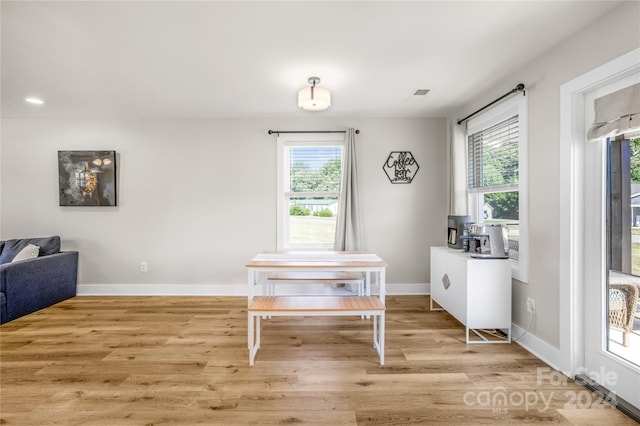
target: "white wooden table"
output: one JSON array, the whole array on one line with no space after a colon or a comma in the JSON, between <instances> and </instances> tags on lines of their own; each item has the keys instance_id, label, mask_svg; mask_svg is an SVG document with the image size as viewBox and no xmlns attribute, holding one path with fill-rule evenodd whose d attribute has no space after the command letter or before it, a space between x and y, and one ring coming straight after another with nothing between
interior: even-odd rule
<instances>
[{"instance_id":1,"label":"white wooden table","mask_svg":"<svg viewBox=\"0 0 640 426\"><path fill-rule=\"evenodd\" d=\"M301 272L340 272L363 273L365 277L364 296L370 296L372 283L378 287L378 296L384 305L385 293L385 276L386 266L383 260L375 254L359 251L280 251L276 252L266 252L258 254L246 264L248 272L248 300L250 304L254 296L256 285L261 284L264 291L263 295L274 295L271 288L267 282L267 274Z\"/></svg>"},{"instance_id":2,"label":"white wooden table","mask_svg":"<svg viewBox=\"0 0 640 426\"><path fill-rule=\"evenodd\" d=\"M386 264L377 255L358 251L282 251L259 253L246 264L248 272L248 345L250 352L250 365L253 365L256 352L260 347L260 317L264 315L275 316L322 316L349 315L370 315L374 317L373 326L373 345L380 355L380 363L384 365L384 346L385 280ZM338 272L361 273L365 276L365 295L353 296L301 296L295 297L274 295L267 283L268 274L293 272ZM376 284L378 291L377 298L370 295L372 284ZM262 284L264 295L255 295L257 284Z\"/></svg>"}]
</instances>

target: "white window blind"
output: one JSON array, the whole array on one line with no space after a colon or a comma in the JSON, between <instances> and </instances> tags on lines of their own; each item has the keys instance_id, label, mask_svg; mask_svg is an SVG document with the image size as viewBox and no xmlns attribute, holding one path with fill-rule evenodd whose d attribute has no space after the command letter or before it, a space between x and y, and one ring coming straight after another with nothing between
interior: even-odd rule
<instances>
[{"instance_id":1,"label":"white window blind","mask_svg":"<svg viewBox=\"0 0 640 426\"><path fill-rule=\"evenodd\" d=\"M339 192L341 179L341 170L342 146L315 146L313 147L291 147L289 154L289 178L290 186L289 191L293 193L298 193Z\"/></svg>"},{"instance_id":2,"label":"white window blind","mask_svg":"<svg viewBox=\"0 0 640 426\"><path fill-rule=\"evenodd\" d=\"M503 190L511 188L516 188L519 180L519 122L518 115L514 116L495 125L472 134L468 136L468 187L471 191L476 190Z\"/></svg>"}]
</instances>

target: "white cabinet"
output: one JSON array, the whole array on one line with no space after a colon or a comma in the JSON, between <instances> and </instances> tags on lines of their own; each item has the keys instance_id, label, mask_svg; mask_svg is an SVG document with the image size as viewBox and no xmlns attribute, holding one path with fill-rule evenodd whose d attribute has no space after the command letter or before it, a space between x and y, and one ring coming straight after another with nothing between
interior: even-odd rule
<instances>
[{"instance_id":1,"label":"white cabinet","mask_svg":"<svg viewBox=\"0 0 640 426\"><path fill-rule=\"evenodd\" d=\"M431 247L431 274L430 278L431 292L431 310L438 310L434 306L434 302L452 315L466 327L466 343L511 343L511 263L510 259L472 259L468 253L443 247ZM506 334L506 338L500 339L487 339L487 334L476 330L495 330L501 330ZM470 331L480 338L470 341Z\"/></svg>"}]
</instances>

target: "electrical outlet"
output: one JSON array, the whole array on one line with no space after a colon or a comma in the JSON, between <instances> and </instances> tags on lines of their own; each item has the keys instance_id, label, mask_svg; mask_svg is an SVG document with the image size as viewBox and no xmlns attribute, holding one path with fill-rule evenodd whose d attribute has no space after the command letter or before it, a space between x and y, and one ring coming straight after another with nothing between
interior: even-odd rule
<instances>
[{"instance_id":1,"label":"electrical outlet","mask_svg":"<svg viewBox=\"0 0 640 426\"><path fill-rule=\"evenodd\" d=\"M526 305L527 307L527 311L530 313L535 313L535 301L533 298L529 297L528 296Z\"/></svg>"},{"instance_id":2,"label":"electrical outlet","mask_svg":"<svg viewBox=\"0 0 640 426\"><path fill-rule=\"evenodd\" d=\"M140 264L140 272L146 273L147 271L148 273L148 263L146 261L142 261Z\"/></svg>"}]
</instances>

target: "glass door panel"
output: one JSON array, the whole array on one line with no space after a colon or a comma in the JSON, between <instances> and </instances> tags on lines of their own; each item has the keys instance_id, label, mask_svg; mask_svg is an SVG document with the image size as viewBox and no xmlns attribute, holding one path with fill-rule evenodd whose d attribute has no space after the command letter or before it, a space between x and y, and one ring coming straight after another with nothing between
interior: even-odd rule
<instances>
[{"instance_id":1,"label":"glass door panel","mask_svg":"<svg viewBox=\"0 0 640 426\"><path fill-rule=\"evenodd\" d=\"M622 136L608 141L607 218L607 253L609 269L608 274L608 281L605 293L607 305L607 350L628 362L640 367L640 309L638 297L640 290L640 138L626 138Z\"/></svg>"},{"instance_id":2,"label":"glass door panel","mask_svg":"<svg viewBox=\"0 0 640 426\"><path fill-rule=\"evenodd\" d=\"M585 141L581 148L583 157L582 180L582 212L576 213L583 217L584 238L581 276L583 280L584 316L584 365L577 367L584 370L582 376L587 376L608 390L607 399L615 405L628 403L640 408L640 366L637 355L640 349L637 345L638 330L622 327L625 318L628 323L632 300L621 290L621 285L637 284L640 280L637 267L640 263L636 252L640 249L638 237L634 237L640 223L639 213L632 209L635 193L632 184L632 158L635 166L637 154L632 151L630 142L602 140L598 141ZM640 81L640 74L633 73L584 94L584 123L594 123L594 100Z\"/></svg>"}]
</instances>

